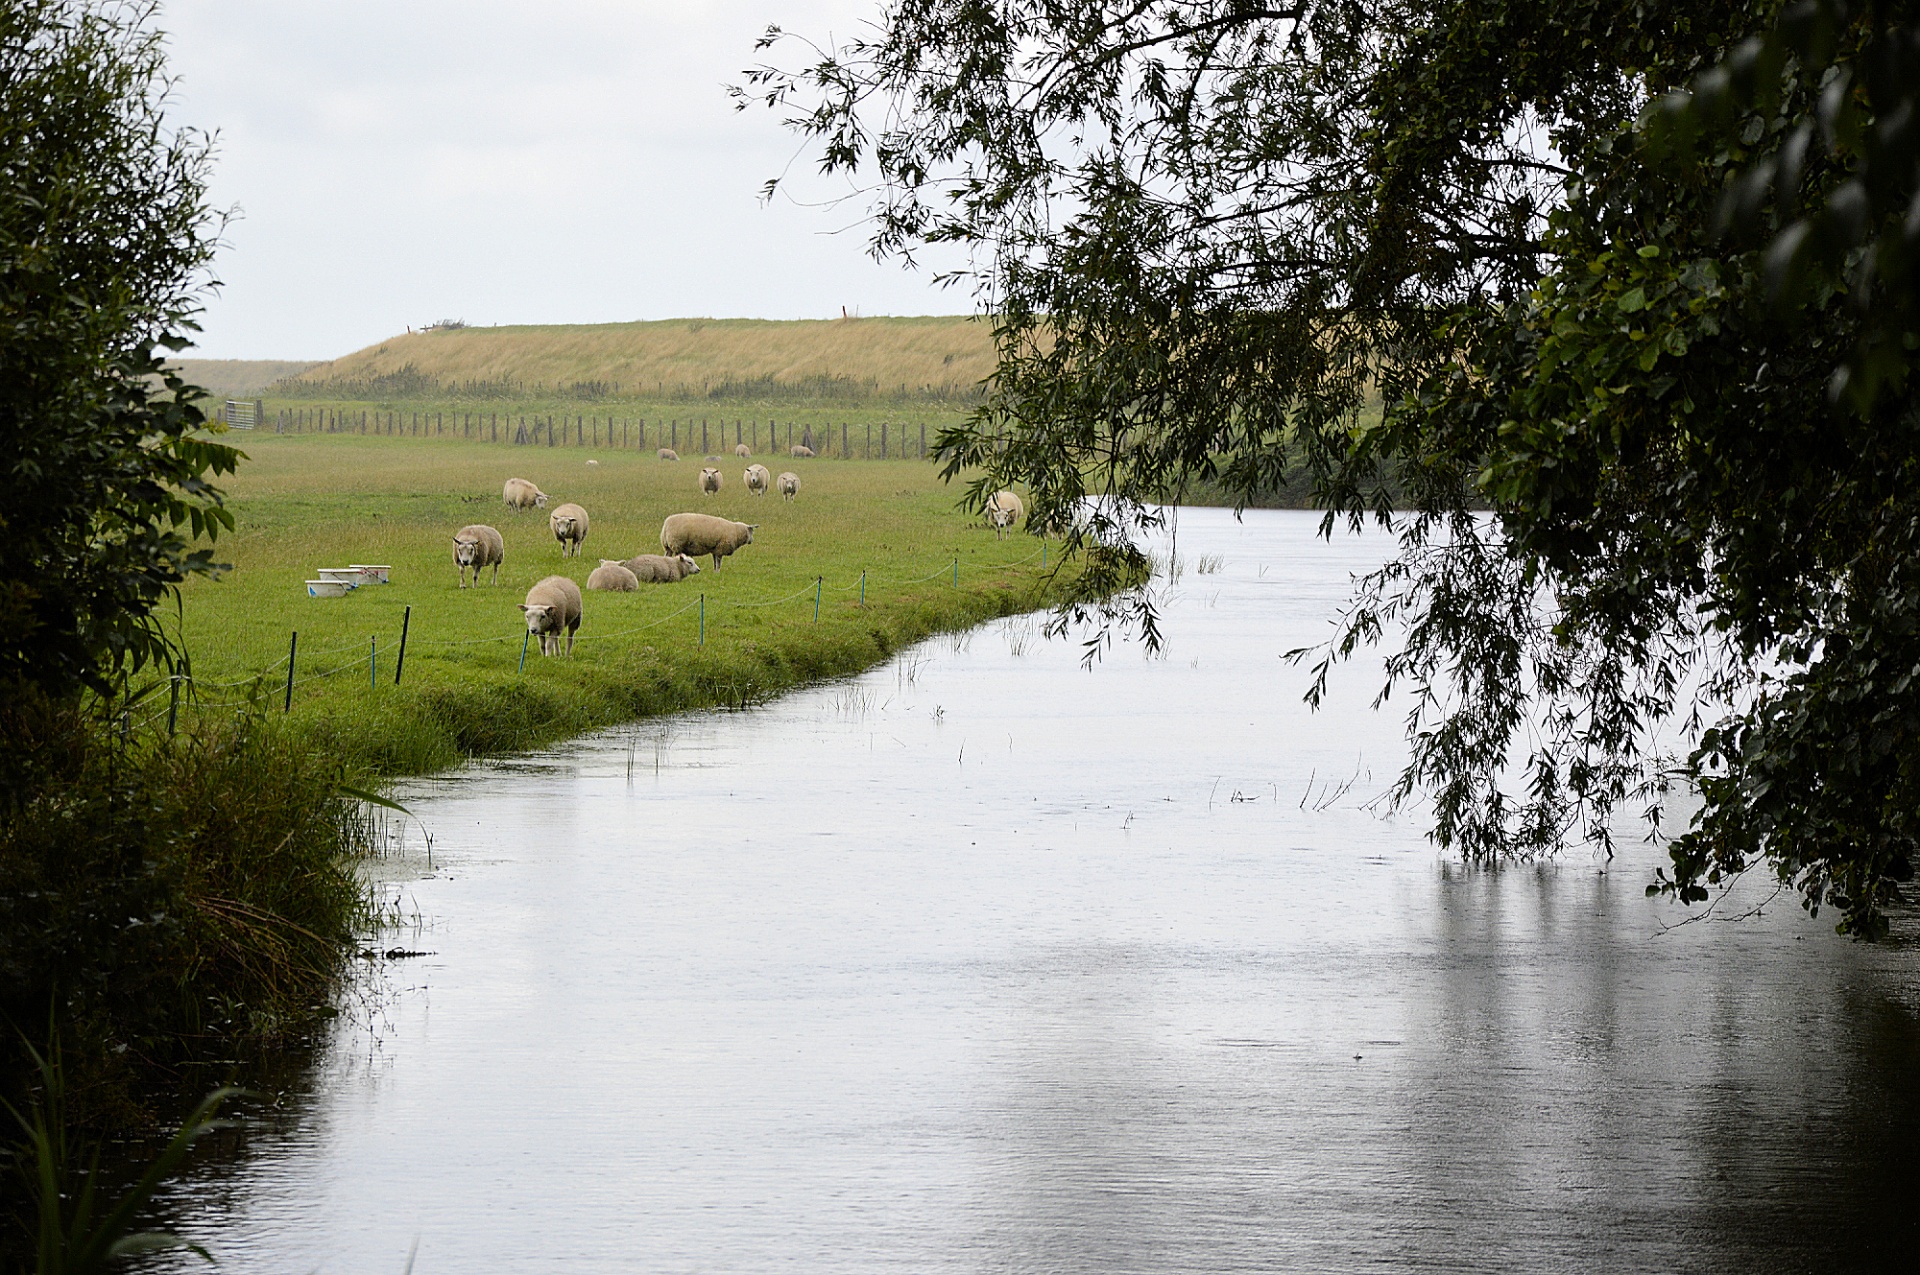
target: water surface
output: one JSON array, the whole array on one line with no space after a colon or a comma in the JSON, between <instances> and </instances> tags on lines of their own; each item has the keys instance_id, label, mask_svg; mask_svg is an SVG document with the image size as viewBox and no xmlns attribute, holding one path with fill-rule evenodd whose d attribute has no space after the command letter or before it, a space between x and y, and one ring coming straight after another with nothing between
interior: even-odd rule
<instances>
[{"instance_id":1,"label":"water surface","mask_svg":"<svg viewBox=\"0 0 1920 1275\"><path fill-rule=\"evenodd\" d=\"M1846 943L1783 897L1744 920L1697 922L1642 893L1656 857L1645 851L1494 872L1461 871L1426 844L1418 811L1394 817L1375 803L1403 755L1397 714L1371 714L1367 670L1340 679L1331 709L1309 714L1285 650L1322 639L1350 578L1387 552L1381 538L1316 540L1311 514L1185 512L1165 658L1121 646L1090 670L1025 618L923 646L871 674L752 710L658 721L416 785L402 795L432 835L431 870L418 832L391 864L410 923L380 942L431 954L375 963L307 1090L239 1156L180 1188L188 1231L236 1271L356 1272L435 1272L1768 1271L1890 1269L1920 1236L1920 974L1911 948ZM1767 898L1746 890L1717 913L1731 918Z\"/></svg>"}]
</instances>

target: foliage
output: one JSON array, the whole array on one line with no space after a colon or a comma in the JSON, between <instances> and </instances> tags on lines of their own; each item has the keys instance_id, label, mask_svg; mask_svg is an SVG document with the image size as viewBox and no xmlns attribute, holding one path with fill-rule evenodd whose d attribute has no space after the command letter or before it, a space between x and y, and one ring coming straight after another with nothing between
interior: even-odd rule
<instances>
[{"instance_id":1,"label":"foliage","mask_svg":"<svg viewBox=\"0 0 1920 1275\"><path fill-rule=\"evenodd\" d=\"M231 525L208 478L232 471L239 453L194 434L203 419L189 388L165 370L160 351L183 347L193 287L213 251L213 220L205 203L208 140L165 127L163 49L142 8L98 0L23 0L0 8L0 365L0 466L9 490L0 518L0 684L29 682L59 693L85 685L102 691L152 661L172 658L152 611L185 577L214 570L211 551L190 543Z\"/></svg>"},{"instance_id":2,"label":"foliage","mask_svg":"<svg viewBox=\"0 0 1920 1275\"><path fill-rule=\"evenodd\" d=\"M824 171L870 175L876 254L952 241L976 250L982 298L996 315L1000 363L986 407L939 440L950 471L980 466L972 497L1014 480L1030 486L1035 519L1106 545L1154 525L1153 496L1201 481L1250 499L1305 461L1329 524L1398 515L1403 555L1360 586L1324 661L1401 630L1382 697L1406 691L1412 754L1397 795L1431 794L1438 840L1476 860L1544 853L1579 835L1604 844L1621 803L1656 804L1677 775L1706 800L1656 886L1690 901L1762 857L1815 908L1834 903L1847 930L1870 935L1913 857L1920 656L1916 409L1893 352L1914 349L1905 201L1913 191L1911 79L1888 75L1913 49L1909 5L1822 9L1822 25L1761 0L1258 4L1257 0L894 0L873 37L752 72L736 92L774 107L817 144ZM1647 107L1704 75L1705 104ZM1150 599L1130 613L1154 635Z\"/></svg>"}]
</instances>

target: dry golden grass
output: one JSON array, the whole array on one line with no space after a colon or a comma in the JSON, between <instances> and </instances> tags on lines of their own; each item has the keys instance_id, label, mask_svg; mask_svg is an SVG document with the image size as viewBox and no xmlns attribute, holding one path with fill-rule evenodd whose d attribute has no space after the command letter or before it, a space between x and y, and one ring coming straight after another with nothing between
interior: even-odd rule
<instances>
[{"instance_id":1,"label":"dry golden grass","mask_svg":"<svg viewBox=\"0 0 1920 1275\"><path fill-rule=\"evenodd\" d=\"M173 361L187 382L204 388L216 399L231 397L240 398L255 396L271 384L283 378L297 375L315 366L315 361L204 359L187 358Z\"/></svg>"},{"instance_id":2,"label":"dry golden grass","mask_svg":"<svg viewBox=\"0 0 1920 1275\"><path fill-rule=\"evenodd\" d=\"M779 385L800 385L826 378L874 385L880 392L972 387L994 370L995 360L990 325L981 319L952 316L798 321L700 319L589 325L515 326L435 330L398 336L310 369L282 389L291 393L299 383L361 382L411 371L452 389L469 382L515 382L553 388L592 382L619 386L622 395L641 395L768 379Z\"/></svg>"}]
</instances>

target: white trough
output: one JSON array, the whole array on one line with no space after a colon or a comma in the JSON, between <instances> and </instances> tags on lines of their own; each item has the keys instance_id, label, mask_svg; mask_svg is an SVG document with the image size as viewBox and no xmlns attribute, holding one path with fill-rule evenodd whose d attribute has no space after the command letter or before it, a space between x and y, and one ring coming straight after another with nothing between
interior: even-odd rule
<instances>
[{"instance_id":1,"label":"white trough","mask_svg":"<svg viewBox=\"0 0 1920 1275\"><path fill-rule=\"evenodd\" d=\"M352 569L361 573L363 583L371 583L388 584L391 567L385 564L350 564Z\"/></svg>"},{"instance_id":2,"label":"white trough","mask_svg":"<svg viewBox=\"0 0 1920 1275\"><path fill-rule=\"evenodd\" d=\"M342 597L353 587L342 581L334 579L314 579L305 581L306 587L310 597Z\"/></svg>"},{"instance_id":3,"label":"white trough","mask_svg":"<svg viewBox=\"0 0 1920 1275\"><path fill-rule=\"evenodd\" d=\"M348 589L358 588L364 578L356 568L321 568L316 572L321 579L339 582Z\"/></svg>"}]
</instances>

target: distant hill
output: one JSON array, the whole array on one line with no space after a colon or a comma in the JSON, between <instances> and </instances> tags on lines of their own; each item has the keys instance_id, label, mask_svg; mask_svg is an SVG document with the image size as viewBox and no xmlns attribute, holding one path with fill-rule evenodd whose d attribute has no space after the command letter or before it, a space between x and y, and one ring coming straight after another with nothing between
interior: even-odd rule
<instances>
[{"instance_id":1,"label":"distant hill","mask_svg":"<svg viewBox=\"0 0 1920 1275\"><path fill-rule=\"evenodd\" d=\"M297 375L317 365L315 361L191 359L180 359L176 364L186 382L205 388L216 399L253 397L280 379Z\"/></svg>"},{"instance_id":2,"label":"distant hill","mask_svg":"<svg viewBox=\"0 0 1920 1275\"><path fill-rule=\"evenodd\" d=\"M689 319L611 324L437 328L398 336L291 376L274 388L276 396L357 399L415 398L447 395L482 398L515 398L537 393L580 398L674 396L771 397L969 396L996 365L990 327L984 320L956 316L795 321Z\"/></svg>"}]
</instances>

